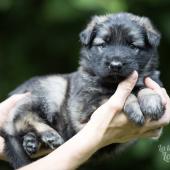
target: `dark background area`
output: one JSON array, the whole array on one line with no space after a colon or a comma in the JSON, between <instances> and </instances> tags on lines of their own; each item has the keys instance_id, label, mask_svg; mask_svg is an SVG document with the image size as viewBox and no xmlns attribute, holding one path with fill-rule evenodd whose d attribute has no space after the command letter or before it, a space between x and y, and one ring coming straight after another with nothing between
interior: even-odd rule
<instances>
[{"instance_id":1,"label":"dark background area","mask_svg":"<svg viewBox=\"0 0 170 170\"><path fill-rule=\"evenodd\" d=\"M170 79L169 75L170 71L170 58L169 54L170 42L170 0L0 0L0 97L2 101L11 90L24 81L33 76L55 73L64 73L76 70L78 63L79 52L80 44L78 34L84 27L92 15L101 14L106 14L112 12L128 11L140 15L148 16L153 22L162 34L161 44L159 49L160 55L160 61L161 79L170 95ZM158 170L170 170L170 163L164 161L163 156L158 149L159 145L170 147L170 137L169 133L170 127L166 127L160 140L156 141L146 140L141 140L135 145L131 147L121 155L111 160L103 162L97 165L92 165L88 168L83 168L90 170L95 169L99 170L114 169L120 170L126 169L137 170L147 170L151 169ZM0 161L0 169L5 170L11 169L7 163ZM170 162L170 148L168 153Z\"/></svg>"}]
</instances>

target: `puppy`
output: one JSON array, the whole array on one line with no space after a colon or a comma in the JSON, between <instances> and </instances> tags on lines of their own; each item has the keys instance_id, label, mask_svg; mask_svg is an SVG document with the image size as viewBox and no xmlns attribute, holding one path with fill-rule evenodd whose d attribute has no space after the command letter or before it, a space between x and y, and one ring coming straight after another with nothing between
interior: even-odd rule
<instances>
[{"instance_id":1,"label":"puppy","mask_svg":"<svg viewBox=\"0 0 170 170\"><path fill-rule=\"evenodd\" d=\"M80 34L80 39L82 46L80 56L80 65L77 71L69 74L38 77L33 78L24 83L11 93L11 95L20 93L31 92L31 95L19 102L13 110L8 122L1 133L5 137L6 146L5 150L8 158L13 167L17 168L27 164L31 161L31 155L39 150L40 146L44 145L53 149L61 145L79 131L86 123L89 119L92 113L114 93L118 84L128 76L135 70L139 73L139 79L132 93L127 100L125 104L124 111L129 119L139 126L143 125L147 117L153 120L157 120L163 115L164 111L160 96L149 89L145 88L143 81L146 76L150 77L162 86L159 76L158 65L158 54L157 50L160 40L160 34L155 29L148 18L144 17L140 17L129 13L120 13L101 16L94 16L86 28ZM117 148L123 146L123 144L113 144L101 150L106 152L110 151L115 152Z\"/></svg>"}]
</instances>

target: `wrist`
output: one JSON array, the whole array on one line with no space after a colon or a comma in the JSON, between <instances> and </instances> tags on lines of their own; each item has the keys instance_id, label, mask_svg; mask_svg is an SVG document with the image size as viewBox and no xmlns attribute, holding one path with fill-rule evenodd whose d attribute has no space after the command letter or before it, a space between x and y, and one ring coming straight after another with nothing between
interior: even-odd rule
<instances>
[{"instance_id":1,"label":"wrist","mask_svg":"<svg viewBox=\"0 0 170 170\"><path fill-rule=\"evenodd\" d=\"M103 140L103 136L104 132L99 127L95 126L94 122L91 122L91 119L85 126L76 136L81 139L81 143L83 147L81 147L81 152L87 152L85 153L89 154L87 153L92 154L94 153L101 148L101 144Z\"/></svg>"},{"instance_id":2,"label":"wrist","mask_svg":"<svg viewBox=\"0 0 170 170\"><path fill-rule=\"evenodd\" d=\"M75 136L77 138L78 142L77 153L78 151L79 155L90 157L93 154L99 149L99 145L101 140L100 140L101 138L96 129L92 126L91 125L90 123L87 123L83 129Z\"/></svg>"},{"instance_id":3,"label":"wrist","mask_svg":"<svg viewBox=\"0 0 170 170\"><path fill-rule=\"evenodd\" d=\"M69 170L75 169L88 160L98 149L98 140L96 140L96 135L95 137L96 132L91 132L93 131L93 127L91 130L91 125L87 125L74 136L69 140L66 142L53 152L44 158L48 160L48 161L51 160L55 159L55 164L59 164L60 166L59 170L60 169L66 170L71 169ZM66 150L68 151L67 154L63 154ZM64 162L66 163L63 165L59 163ZM57 155L60 155L60 158L57 157Z\"/></svg>"}]
</instances>

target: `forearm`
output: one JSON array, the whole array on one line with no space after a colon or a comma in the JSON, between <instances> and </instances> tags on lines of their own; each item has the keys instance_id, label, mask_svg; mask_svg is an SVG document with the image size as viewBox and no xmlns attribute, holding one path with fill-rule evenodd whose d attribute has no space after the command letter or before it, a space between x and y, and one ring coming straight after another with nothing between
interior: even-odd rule
<instances>
[{"instance_id":1,"label":"forearm","mask_svg":"<svg viewBox=\"0 0 170 170\"><path fill-rule=\"evenodd\" d=\"M95 131L94 133L89 130L90 126L84 126L86 127L82 130L76 135L68 141L54 151L45 157L39 160L20 169L21 170L31 170L29 169L35 170L39 169L44 170L48 169L53 170L71 170L75 169L85 162L98 150L97 145L98 147L97 142L100 141L96 138L100 138L99 136L97 137Z\"/></svg>"}]
</instances>

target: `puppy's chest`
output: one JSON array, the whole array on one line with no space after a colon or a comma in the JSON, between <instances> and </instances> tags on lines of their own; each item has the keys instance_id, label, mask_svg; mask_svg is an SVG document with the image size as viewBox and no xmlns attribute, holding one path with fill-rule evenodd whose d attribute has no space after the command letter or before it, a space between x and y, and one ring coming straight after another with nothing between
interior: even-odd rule
<instances>
[{"instance_id":1,"label":"puppy's chest","mask_svg":"<svg viewBox=\"0 0 170 170\"><path fill-rule=\"evenodd\" d=\"M92 94L92 96L91 96L93 99L94 103L92 103L98 107L108 101L108 100L115 92L115 90L111 89L113 90L107 90L109 91L104 90L100 93L96 94Z\"/></svg>"},{"instance_id":2,"label":"puppy's chest","mask_svg":"<svg viewBox=\"0 0 170 170\"><path fill-rule=\"evenodd\" d=\"M82 89L80 93L78 95L74 95L74 98L71 97L69 104L69 107L70 115L72 119L74 125L76 125L76 129L81 129L80 127L89 120L92 114L97 108L103 104L112 96L115 91L115 89L109 89L98 87L92 87L90 88Z\"/></svg>"},{"instance_id":3,"label":"puppy's chest","mask_svg":"<svg viewBox=\"0 0 170 170\"><path fill-rule=\"evenodd\" d=\"M114 94L116 90L116 85L115 88L109 88L97 87L93 88L96 90L92 91L88 91L87 93L89 94L86 99L86 102L89 104L91 104L91 106L95 106L98 107L103 104Z\"/></svg>"}]
</instances>

